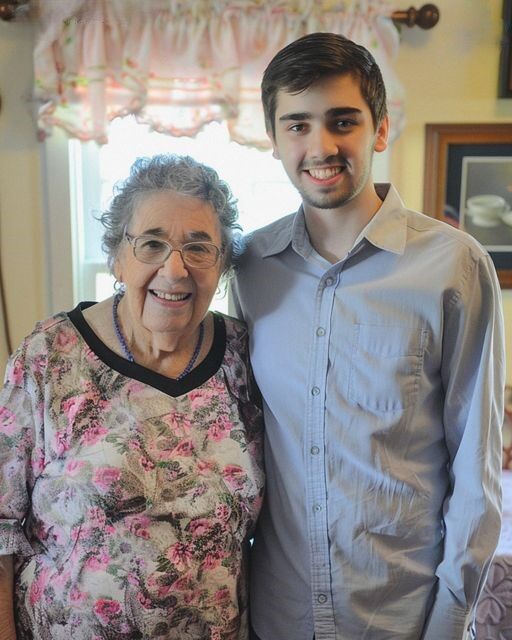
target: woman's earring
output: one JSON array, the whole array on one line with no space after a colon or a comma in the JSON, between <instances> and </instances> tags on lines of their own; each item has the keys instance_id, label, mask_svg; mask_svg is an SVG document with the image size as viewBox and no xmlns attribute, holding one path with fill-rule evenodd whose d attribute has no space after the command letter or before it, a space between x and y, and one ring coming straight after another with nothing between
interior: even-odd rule
<instances>
[{"instance_id":1,"label":"woman's earring","mask_svg":"<svg viewBox=\"0 0 512 640\"><path fill-rule=\"evenodd\" d=\"M123 295L125 292L126 288L125 283L116 279L113 286L114 290L117 294Z\"/></svg>"}]
</instances>

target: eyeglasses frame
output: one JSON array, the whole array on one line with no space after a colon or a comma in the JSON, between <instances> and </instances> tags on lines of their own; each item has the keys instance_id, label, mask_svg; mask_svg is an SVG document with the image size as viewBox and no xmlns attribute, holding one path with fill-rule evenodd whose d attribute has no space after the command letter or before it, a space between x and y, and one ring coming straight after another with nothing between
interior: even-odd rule
<instances>
[{"instance_id":1,"label":"eyeglasses frame","mask_svg":"<svg viewBox=\"0 0 512 640\"><path fill-rule=\"evenodd\" d=\"M135 259L144 264L163 264L171 255L175 251L179 252L184 265L188 268L197 269L208 269L214 267L218 263L220 258L223 254L223 250L212 242L206 241L193 241L185 243L179 248L174 247L166 240L147 234L143 234L134 236L125 231L124 236L132 248ZM139 238L153 238L168 246L169 252L167 256L162 261L154 262L147 262L140 259L135 252L136 247L135 244ZM190 244L206 244L216 249L216 259L213 264L203 267L195 265L189 265L185 259L182 252L183 248Z\"/></svg>"}]
</instances>

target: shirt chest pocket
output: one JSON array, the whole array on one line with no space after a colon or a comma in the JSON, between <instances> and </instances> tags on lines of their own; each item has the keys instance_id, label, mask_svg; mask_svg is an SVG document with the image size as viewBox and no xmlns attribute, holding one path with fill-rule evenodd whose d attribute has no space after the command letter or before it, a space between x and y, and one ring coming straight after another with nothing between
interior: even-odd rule
<instances>
[{"instance_id":1,"label":"shirt chest pocket","mask_svg":"<svg viewBox=\"0 0 512 640\"><path fill-rule=\"evenodd\" d=\"M404 326L359 325L354 326L352 357L350 366L348 396L350 402L366 410L381 412L401 411L414 404L418 391L427 337L427 330Z\"/></svg>"}]
</instances>

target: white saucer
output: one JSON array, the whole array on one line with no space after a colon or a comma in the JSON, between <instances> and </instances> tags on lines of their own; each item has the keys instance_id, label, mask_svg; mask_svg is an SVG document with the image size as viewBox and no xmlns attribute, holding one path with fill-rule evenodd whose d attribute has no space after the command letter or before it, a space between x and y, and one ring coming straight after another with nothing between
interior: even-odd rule
<instances>
[{"instance_id":1,"label":"white saucer","mask_svg":"<svg viewBox=\"0 0 512 640\"><path fill-rule=\"evenodd\" d=\"M495 219L489 219L483 218L473 215L472 218L472 224L479 227L491 228L499 226L501 223L501 218Z\"/></svg>"},{"instance_id":2,"label":"white saucer","mask_svg":"<svg viewBox=\"0 0 512 640\"><path fill-rule=\"evenodd\" d=\"M512 211L509 211L502 216L502 222L510 226L512 226Z\"/></svg>"}]
</instances>

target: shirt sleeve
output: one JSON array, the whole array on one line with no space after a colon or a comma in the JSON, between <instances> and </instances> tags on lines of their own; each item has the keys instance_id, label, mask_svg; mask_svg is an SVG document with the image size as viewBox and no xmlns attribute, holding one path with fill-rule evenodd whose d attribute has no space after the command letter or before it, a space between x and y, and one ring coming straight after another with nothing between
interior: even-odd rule
<instances>
[{"instance_id":1,"label":"shirt sleeve","mask_svg":"<svg viewBox=\"0 0 512 640\"><path fill-rule=\"evenodd\" d=\"M445 530L443 558L437 568L437 592L422 636L423 640L458 640L465 637L473 621L475 604L482 589L499 538L501 514L501 433L504 411L505 366L503 321L500 290L495 271L489 256L483 256L473 268L467 270L460 291L452 294L447 306L443 345L442 380L445 394L444 413L444 431L449 454L451 493L445 500L443 511Z\"/></svg>"},{"instance_id":2,"label":"shirt sleeve","mask_svg":"<svg viewBox=\"0 0 512 640\"><path fill-rule=\"evenodd\" d=\"M36 476L43 467L44 452L36 446L36 432L42 421L37 419L34 397L16 381L24 379L22 358L14 356L7 365L4 387L0 393L0 555L32 555L34 552L24 533L22 524L29 511L31 490Z\"/></svg>"}]
</instances>

